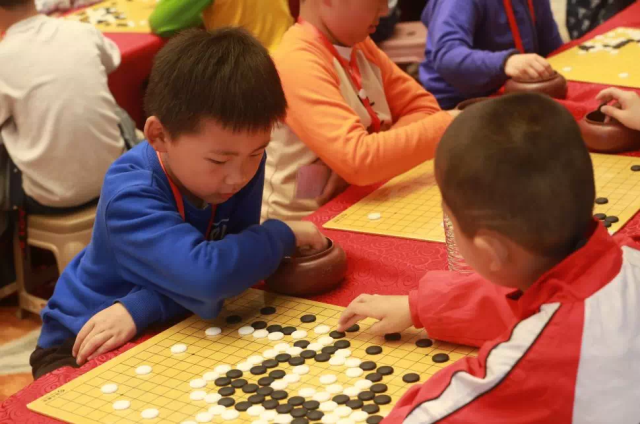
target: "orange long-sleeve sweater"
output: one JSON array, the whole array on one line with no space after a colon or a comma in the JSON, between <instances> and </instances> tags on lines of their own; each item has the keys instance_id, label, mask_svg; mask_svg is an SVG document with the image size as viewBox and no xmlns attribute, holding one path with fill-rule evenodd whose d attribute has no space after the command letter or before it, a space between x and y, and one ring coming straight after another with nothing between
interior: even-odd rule
<instances>
[{"instance_id":1,"label":"orange long-sleeve sweater","mask_svg":"<svg viewBox=\"0 0 640 424\"><path fill-rule=\"evenodd\" d=\"M435 98L399 68L369 39L350 48L335 46L340 54L349 60L354 49L362 79L362 85L368 94L374 110L389 130L370 134L371 119L347 73L313 30L305 25L296 24L288 30L274 55L274 59L282 80L289 107L286 124L274 131L268 150L262 218L299 219L316 210L319 206L316 200L295 199L296 176L299 169L320 159L350 184L367 185L386 180L405 172L434 156L436 145L453 118L447 113L440 110Z\"/></svg>"}]
</instances>

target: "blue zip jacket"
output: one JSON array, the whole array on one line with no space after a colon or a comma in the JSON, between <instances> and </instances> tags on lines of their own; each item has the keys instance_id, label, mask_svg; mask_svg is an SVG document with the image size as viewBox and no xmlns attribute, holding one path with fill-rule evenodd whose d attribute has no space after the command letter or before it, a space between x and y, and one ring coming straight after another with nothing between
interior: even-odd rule
<instances>
[{"instance_id":1,"label":"blue zip jacket","mask_svg":"<svg viewBox=\"0 0 640 424\"><path fill-rule=\"evenodd\" d=\"M264 179L265 156L256 175L248 185L225 203L218 205L210 242L204 237L211 215L211 206L199 210L184 197L186 222L180 216L168 181L151 146L145 141L122 156L110 168L105 178L97 211L91 242L65 269L58 281L53 295L42 313L43 327L38 345L43 348L58 346L66 339L75 337L86 322L98 312L118 302L124 305L133 318L139 334L154 323L161 323L190 311L206 319L213 318L218 314L224 299L237 295L274 272L284 256L291 255L295 249L295 236L288 226L280 221L271 220L259 225Z\"/></svg>"},{"instance_id":2,"label":"blue zip jacket","mask_svg":"<svg viewBox=\"0 0 640 424\"><path fill-rule=\"evenodd\" d=\"M518 53L508 21L503 2L499 0L429 0L423 12L422 21L428 29L426 52L426 59L420 66L419 77L424 87L435 96L443 109L451 109L460 102L470 98L487 96L498 90L508 80L504 70L505 63L510 55ZM526 52L546 56L561 46L562 41L551 11L549 0L533 0L536 17L536 23L534 27L527 0L511 0L523 43Z\"/></svg>"}]
</instances>

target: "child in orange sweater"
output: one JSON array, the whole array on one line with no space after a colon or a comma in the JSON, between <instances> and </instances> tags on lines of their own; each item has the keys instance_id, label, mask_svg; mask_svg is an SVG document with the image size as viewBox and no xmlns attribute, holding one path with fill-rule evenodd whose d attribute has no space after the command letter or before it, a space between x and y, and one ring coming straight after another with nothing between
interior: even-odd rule
<instances>
[{"instance_id":1,"label":"child in orange sweater","mask_svg":"<svg viewBox=\"0 0 640 424\"><path fill-rule=\"evenodd\" d=\"M441 111L435 99L377 48L368 36L375 31L380 18L388 14L388 0L360 0L342 1L304 0L301 4L300 20L285 35L274 57L290 107L285 126L274 131L268 152L262 219L276 218L299 219L311 213L345 187L345 183L360 185L374 184L398 175L433 157L435 146L452 119L452 115ZM303 172L310 166L326 167L328 179L316 179L318 197L304 198L296 195L299 172Z\"/></svg>"}]
</instances>

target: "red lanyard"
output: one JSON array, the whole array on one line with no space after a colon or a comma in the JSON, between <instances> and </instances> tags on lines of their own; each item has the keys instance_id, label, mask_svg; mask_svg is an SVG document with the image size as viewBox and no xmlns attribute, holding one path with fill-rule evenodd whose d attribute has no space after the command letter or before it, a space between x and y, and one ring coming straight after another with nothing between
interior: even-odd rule
<instances>
[{"instance_id":1,"label":"red lanyard","mask_svg":"<svg viewBox=\"0 0 640 424\"><path fill-rule=\"evenodd\" d=\"M165 174L170 185L177 207L179 214L186 223L186 218L183 198L178 188L167 173L159 152L156 152L158 159L163 171ZM215 215L217 207L216 205L211 205L212 211L211 217L205 235L205 239L208 240L213 226L214 220Z\"/></svg>"},{"instance_id":2,"label":"red lanyard","mask_svg":"<svg viewBox=\"0 0 640 424\"><path fill-rule=\"evenodd\" d=\"M357 63L356 50L352 49L351 59L349 62L341 56L335 47L327 37L313 25L307 22L303 18L298 18L298 23L312 30L324 45L340 63L345 71L349 75L352 82L358 91L358 95L371 118L371 130L374 132L379 132L381 128L381 121L379 117L373 109L370 101L366 92L362 86L362 77Z\"/></svg>"},{"instance_id":3,"label":"red lanyard","mask_svg":"<svg viewBox=\"0 0 640 424\"><path fill-rule=\"evenodd\" d=\"M505 9L509 23L512 34L515 42L516 47L523 55L525 52L524 46L513 8L512 0L503 0ZM531 14L531 18L534 25L536 24L536 20L535 11L533 3L533 0L528 0L529 9Z\"/></svg>"}]
</instances>

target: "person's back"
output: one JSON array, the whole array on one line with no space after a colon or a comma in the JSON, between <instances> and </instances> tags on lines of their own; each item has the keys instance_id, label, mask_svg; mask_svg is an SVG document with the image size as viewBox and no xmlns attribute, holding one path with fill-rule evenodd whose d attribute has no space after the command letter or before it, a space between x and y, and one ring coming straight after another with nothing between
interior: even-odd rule
<instances>
[{"instance_id":1,"label":"person's back","mask_svg":"<svg viewBox=\"0 0 640 424\"><path fill-rule=\"evenodd\" d=\"M532 1L526 0L509 0L505 2L497 0L429 0L422 14L422 21L428 29L425 59L420 66L419 77L424 87L434 95L444 109L451 109L465 99L490 95L500 88L509 77L517 76L516 71L528 78L537 78L536 74L529 75L513 66L514 70L507 69L507 63L512 57L532 55L546 56L561 46L562 41L550 7L549 0ZM531 70L544 71L544 58L535 58L539 65L526 64ZM505 5L510 5L513 12L513 27ZM521 40L522 45L520 50L517 39Z\"/></svg>"},{"instance_id":2,"label":"person's back","mask_svg":"<svg viewBox=\"0 0 640 424\"><path fill-rule=\"evenodd\" d=\"M107 74L118 67L120 55L115 45L105 39L93 26L36 15L12 25L0 45L0 110L0 135L12 160L22 172L23 188L27 195L43 205L57 208L74 207L97 198L106 171L111 163L124 152L124 142L116 112L117 107L107 85Z\"/></svg>"}]
</instances>

